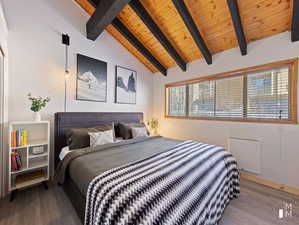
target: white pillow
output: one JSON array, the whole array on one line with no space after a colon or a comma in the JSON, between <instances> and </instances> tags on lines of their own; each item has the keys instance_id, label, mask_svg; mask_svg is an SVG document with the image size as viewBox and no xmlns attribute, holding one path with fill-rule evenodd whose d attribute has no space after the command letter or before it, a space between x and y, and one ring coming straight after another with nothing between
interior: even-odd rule
<instances>
[{"instance_id":1,"label":"white pillow","mask_svg":"<svg viewBox=\"0 0 299 225\"><path fill-rule=\"evenodd\" d=\"M100 145L102 145L110 143L114 143L114 137L113 130L106 130L108 131L98 132L88 133L90 137L90 147L94 147Z\"/></svg>"},{"instance_id":2,"label":"white pillow","mask_svg":"<svg viewBox=\"0 0 299 225\"><path fill-rule=\"evenodd\" d=\"M132 130L132 136L133 138L140 137L146 137L148 136L147 129L144 127L132 127L131 130L132 128L131 132Z\"/></svg>"},{"instance_id":3,"label":"white pillow","mask_svg":"<svg viewBox=\"0 0 299 225\"><path fill-rule=\"evenodd\" d=\"M63 159L67 154L71 152L69 148L69 146L64 146L66 147L63 147L59 155L60 160L64 160Z\"/></svg>"}]
</instances>

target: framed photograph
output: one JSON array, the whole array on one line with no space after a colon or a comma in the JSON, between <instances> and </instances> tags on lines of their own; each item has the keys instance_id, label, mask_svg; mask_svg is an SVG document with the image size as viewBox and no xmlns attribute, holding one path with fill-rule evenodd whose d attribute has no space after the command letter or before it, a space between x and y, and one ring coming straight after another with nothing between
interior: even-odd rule
<instances>
[{"instance_id":1,"label":"framed photograph","mask_svg":"<svg viewBox=\"0 0 299 225\"><path fill-rule=\"evenodd\" d=\"M115 101L116 103L125 104L136 104L137 81L137 72L133 70L124 67L118 66L116 66L116 76L115 81L116 79L115 92Z\"/></svg>"},{"instance_id":2,"label":"framed photograph","mask_svg":"<svg viewBox=\"0 0 299 225\"><path fill-rule=\"evenodd\" d=\"M79 54L77 54L77 79L76 100L94 101L101 102L106 102L107 90L107 64L106 62L95 59Z\"/></svg>"}]
</instances>

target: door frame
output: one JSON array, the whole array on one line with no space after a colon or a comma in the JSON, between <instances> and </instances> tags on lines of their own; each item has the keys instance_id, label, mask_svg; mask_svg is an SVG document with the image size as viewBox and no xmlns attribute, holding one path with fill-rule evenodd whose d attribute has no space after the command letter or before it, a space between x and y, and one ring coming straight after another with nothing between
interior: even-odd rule
<instances>
[{"instance_id":1,"label":"door frame","mask_svg":"<svg viewBox=\"0 0 299 225\"><path fill-rule=\"evenodd\" d=\"M5 56L4 52L1 47L1 44L0 46L0 92L0 160L2 167L1 169L0 167L0 198L3 196L5 188L4 189L5 179L5 172L4 153L4 107L4 83L5 63Z\"/></svg>"}]
</instances>

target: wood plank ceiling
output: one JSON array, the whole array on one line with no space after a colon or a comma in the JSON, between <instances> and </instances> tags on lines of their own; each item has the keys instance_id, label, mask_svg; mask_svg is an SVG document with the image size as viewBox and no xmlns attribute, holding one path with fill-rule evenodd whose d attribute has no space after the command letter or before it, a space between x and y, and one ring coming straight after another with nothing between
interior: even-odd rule
<instances>
[{"instance_id":1,"label":"wood plank ceiling","mask_svg":"<svg viewBox=\"0 0 299 225\"><path fill-rule=\"evenodd\" d=\"M238 40L235 32L230 10L228 6L228 0L183 0L208 49L212 55L232 48L238 47ZM238 0L237 3L246 41L248 43L268 37L291 29L292 21L292 13L293 0ZM140 0L141 3L176 51L185 62L190 62L202 58L203 56L196 44L172 0ZM127 5L122 10L117 17L126 27L165 68L170 68L176 66L176 62L131 7ZM111 24L105 29L152 72L158 72L157 68L120 33ZM99 1L95 0L74 0L90 15L92 15Z\"/></svg>"}]
</instances>

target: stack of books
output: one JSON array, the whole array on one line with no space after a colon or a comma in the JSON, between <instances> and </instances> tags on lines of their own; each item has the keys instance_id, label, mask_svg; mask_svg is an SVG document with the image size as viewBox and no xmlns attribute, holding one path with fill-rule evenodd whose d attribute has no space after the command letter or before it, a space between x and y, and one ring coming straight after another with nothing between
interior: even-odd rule
<instances>
[{"instance_id":1,"label":"stack of books","mask_svg":"<svg viewBox=\"0 0 299 225\"><path fill-rule=\"evenodd\" d=\"M21 170L22 166L22 162L20 154L16 152L12 152L11 155L11 167L12 171L17 171Z\"/></svg>"},{"instance_id":2,"label":"stack of books","mask_svg":"<svg viewBox=\"0 0 299 225\"><path fill-rule=\"evenodd\" d=\"M21 129L19 130L13 131L11 134L11 147L18 147L27 146L28 144L28 130Z\"/></svg>"},{"instance_id":3,"label":"stack of books","mask_svg":"<svg viewBox=\"0 0 299 225\"><path fill-rule=\"evenodd\" d=\"M32 181L36 179L42 178L46 176L46 174L44 170L39 170L32 172L18 175L15 180L15 184L18 185L26 183L30 183Z\"/></svg>"}]
</instances>

